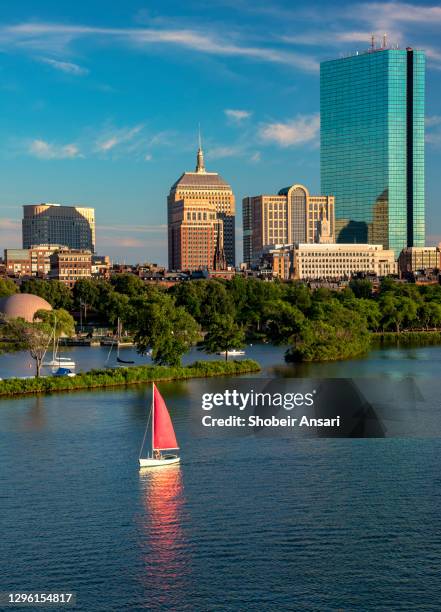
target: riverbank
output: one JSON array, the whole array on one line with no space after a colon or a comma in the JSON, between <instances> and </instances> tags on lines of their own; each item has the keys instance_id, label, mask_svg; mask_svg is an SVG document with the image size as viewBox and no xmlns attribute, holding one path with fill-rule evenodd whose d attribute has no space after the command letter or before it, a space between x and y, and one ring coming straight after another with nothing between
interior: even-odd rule
<instances>
[{"instance_id":1,"label":"riverbank","mask_svg":"<svg viewBox=\"0 0 441 612\"><path fill-rule=\"evenodd\" d=\"M429 330L427 331L413 331L391 332L380 332L372 334L372 345L386 345L397 344L418 346L433 345L441 344L441 331L433 330Z\"/></svg>"},{"instance_id":2,"label":"riverbank","mask_svg":"<svg viewBox=\"0 0 441 612\"><path fill-rule=\"evenodd\" d=\"M0 381L0 397L40 393L48 393L62 391L69 391L122 386L169 380L175 380L195 378L203 378L217 376L231 376L260 371L260 366L256 361L249 359L244 360L220 361L198 361L190 365L179 367L157 366L134 366L123 368L92 370L88 372L78 374L74 377L60 377L52 376L26 379L12 378Z\"/></svg>"}]
</instances>

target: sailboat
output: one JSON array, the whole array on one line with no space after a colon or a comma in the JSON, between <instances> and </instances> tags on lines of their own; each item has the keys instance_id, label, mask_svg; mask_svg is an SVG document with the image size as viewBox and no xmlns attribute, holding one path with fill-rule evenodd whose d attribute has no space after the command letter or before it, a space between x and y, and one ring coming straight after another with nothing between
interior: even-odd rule
<instances>
[{"instance_id":1,"label":"sailboat","mask_svg":"<svg viewBox=\"0 0 441 612\"><path fill-rule=\"evenodd\" d=\"M117 343L117 355L116 359L118 363L127 364L135 364L134 360L123 360L119 355L120 346L121 342L122 326L119 316L118 319L118 327L117 338L118 336Z\"/></svg>"},{"instance_id":2,"label":"sailboat","mask_svg":"<svg viewBox=\"0 0 441 612\"><path fill-rule=\"evenodd\" d=\"M179 449L171 419L166 405L164 400L154 382L152 385L152 402L151 409L139 455L139 463L140 467L156 467L179 463L181 458L176 454L172 454L167 452L163 454L163 451L175 450ZM142 458L142 453L149 425L150 418L152 422L152 444L152 453L145 458Z\"/></svg>"},{"instance_id":3,"label":"sailboat","mask_svg":"<svg viewBox=\"0 0 441 612\"><path fill-rule=\"evenodd\" d=\"M51 335L53 343L52 354L52 360L46 361L41 364L46 367L57 368L76 368L76 363L72 358L68 357L61 357L58 350L59 348L59 339L56 338L56 317L54 317L54 327Z\"/></svg>"}]
</instances>

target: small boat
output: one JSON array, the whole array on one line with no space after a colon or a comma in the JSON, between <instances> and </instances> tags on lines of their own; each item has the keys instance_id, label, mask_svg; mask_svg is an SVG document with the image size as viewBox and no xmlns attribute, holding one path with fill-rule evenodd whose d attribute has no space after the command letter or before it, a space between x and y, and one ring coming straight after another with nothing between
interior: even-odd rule
<instances>
[{"instance_id":1,"label":"small boat","mask_svg":"<svg viewBox=\"0 0 441 612\"><path fill-rule=\"evenodd\" d=\"M65 357L61 357L57 355L51 360L43 363L42 365L48 367L52 367L52 368L56 367L73 368L77 367L75 361L70 358Z\"/></svg>"},{"instance_id":2,"label":"small boat","mask_svg":"<svg viewBox=\"0 0 441 612\"><path fill-rule=\"evenodd\" d=\"M141 468L152 467L157 467L179 463L181 458L176 454L167 452L171 450L178 450L179 448L170 416L164 400L154 382L152 388L152 402L151 409L139 455L139 464ZM149 425L150 419L152 432L151 443L151 454L144 458L142 456L143 449Z\"/></svg>"},{"instance_id":3,"label":"small boat","mask_svg":"<svg viewBox=\"0 0 441 612\"><path fill-rule=\"evenodd\" d=\"M122 334L122 324L118 316L117 325L117 338L112 339L110 345L110 349L106 360L106 364L109 360L114 344L117 347L116 358L117 363L129 365L132 365L136 362L133 360L125 360L120 358L119 354L119 350L121 346L129 346L133 345L133 342L122 342L121 338Z\"/></svg>"},{"instance_id":4,"label":"small boat","mask_svg":"<svg viewBox=\"0 0 441 612\"><path fill-rule=\"evenodd\" d=\"M53 375L58 377L63 376L71 377L75 377L76 375L71 369L64 367L59 367L58 370L55 371Z\"/></svg>"},{"instance_id":5,"label":"small boat","mask_svg":"<svg viewBox=\"0 0 441 612\"><path fill-rule=\"evenodd\" d=\"M133 364L136 363L132 360L124 360L117 356L117 361L118 363L127 364Z\"/></svg>"},{"instance_id":6,"label":"small boat","mask_svg":"<svg viewBox=\"0 0 441 612\"><path fill-rule=\"evenodd\" d=\"M229 356L241 356L245 355L245 351L244 350L236 349L230 349L232 350L224 351L219 351L218 350L217 355L223 355L227 354Z\"/></svg>"},{"instance_id":7,"label":"small boat","mask_svg":"<svg viewBox=\"0 0 441 612\"><path fill-rule=\"evenodd\" d=\"M72 358L68 357L61 357L59 354L59 338L56 337L56 318L54 318L54 326L51 334L52 342L52 359L48 361L43 361L42 366L53 368L76 368L76 363Z\"/></svg>"}]
</instances>

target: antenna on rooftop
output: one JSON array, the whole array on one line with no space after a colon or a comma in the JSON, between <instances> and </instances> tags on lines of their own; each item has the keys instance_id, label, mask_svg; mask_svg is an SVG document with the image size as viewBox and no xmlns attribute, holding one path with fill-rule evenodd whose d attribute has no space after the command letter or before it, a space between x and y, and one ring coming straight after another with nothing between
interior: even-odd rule
<instances>
[{"instance_id":1,"label":"antenna on rooftop","mask_svg":"<svg viewBox=\"0 0 441 612\"><path fill-rule=\"evenodd\" d=\"M387 47L387 35L385 32L383 35L383 48L386 49Z\"/></svg>"}]
</instances>

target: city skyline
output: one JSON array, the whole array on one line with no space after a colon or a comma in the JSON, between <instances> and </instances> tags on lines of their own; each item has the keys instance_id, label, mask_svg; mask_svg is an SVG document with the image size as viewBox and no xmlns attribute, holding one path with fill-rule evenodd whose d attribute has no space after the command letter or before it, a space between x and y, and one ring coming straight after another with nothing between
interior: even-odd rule
<instances>
[{"instance_id":1,"label":"city skyline","mask_svg":"<svg viewBox=\"0 0 441 612\"><path fill-rule=\"evenodd\" d=\"M200 4L151 3L147 12L143 3L134 0L102 12L102 2L90 1L87 13L80 6L64 9L47 0L36 7L28 1L5 8L0 33L4 111L1 119L3 180L0 195L0 249L20 246L21 205L49 201L96 208L97 224L97 251L120 261L167 261L167 213L164 201L174 179L192 166L199 121L202 129L207 169L221 174L231 184L237 200L237 254L241 254L241 200L251 193L273 193L296 180L320 194L319 157L319 62L367 48L373 31L380 42L385 30L391 43L425 49L427 58L426 153L427 162L426 191L427 244L441 240L441 219L437 211L440 190L436 171L441 159L441 116L436 104L441 92L441 50L437 45L437 31L441 22L441 8L427 3L376 3L344 4L335 9L316 1L306 9L288 2L262 4L217 2L203 9Z\"/></svg>"}]
</instances>

